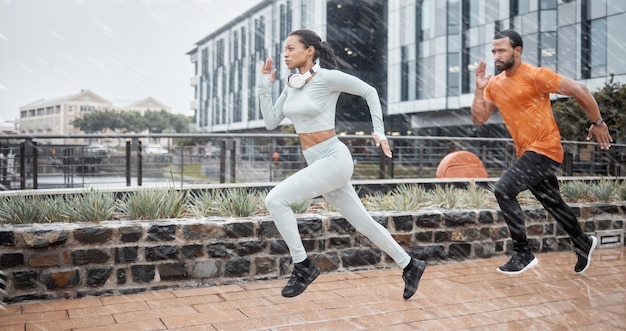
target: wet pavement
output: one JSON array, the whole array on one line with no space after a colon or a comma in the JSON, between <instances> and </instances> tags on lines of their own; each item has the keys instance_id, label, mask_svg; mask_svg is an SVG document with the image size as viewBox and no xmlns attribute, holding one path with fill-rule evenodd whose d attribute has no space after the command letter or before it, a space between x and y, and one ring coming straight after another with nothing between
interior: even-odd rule
<instances>
[{"instance_id":1,"label":"wet pavement","mask_svg":"<svg viewBox=\"0 0 626 331\"><path fill-rule=\"evenodd\" d=\"M279 294L287 279L192 289L155 291L141 294L7 305L0 312L0 330L289 330L573 330L626 330L626 248L596 249L590 267L582 276L572 271L577 257L571 252L537 254L539 265L521 275L511 276L496 272L496 268L507 261L507 257L428 265L415 297L406 301L402 299L403 285L400 268L322 274L303 294L295 298L284 298Z\"/></svg>"}]
</instances>

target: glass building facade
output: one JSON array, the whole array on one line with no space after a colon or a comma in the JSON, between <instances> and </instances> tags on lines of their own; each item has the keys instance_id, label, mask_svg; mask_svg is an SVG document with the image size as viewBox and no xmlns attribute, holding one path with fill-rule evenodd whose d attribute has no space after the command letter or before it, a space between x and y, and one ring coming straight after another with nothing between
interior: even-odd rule
<instances>
[{"instance_id":1,"label":"glass building facade","mask_svg":"<svg viewBox=\"0 0 626 331\"><path fill-rule=\"evenodd\" d=\"M196 95L191 104L199 127L210 132L247 132L264 130L256 92L257 77L262 61L270 55L278 65L278 77L285 77L289 73L282 60L283 41L290 31L303 28L315 30L332 45L339 60L339 69L354 74L377 88L381 97L388 134L447 135L470 135L479 130L497 132L504 127L496 113L485 128L474 127L469 116L474 87L474 69L479 60L486 60L488 72L495 73L491 52L492 37L499 30L514 29L524 38L523 60L534 65L548 67L586 85L593 92L600 88L614 76L617 81L626 82L626 59L623 55L626 45L626 34L619 32L626 23L626 0L391 0L337 1L315 0L265 0L198 42L195 48L188 53L196 70L191 81ZM341 97L338 107L338 131L352 133L372 130L367 107L359 98L345 95ZM281 78L274 89L277 98L285 83Z\"/></svg>"}]
</instances>

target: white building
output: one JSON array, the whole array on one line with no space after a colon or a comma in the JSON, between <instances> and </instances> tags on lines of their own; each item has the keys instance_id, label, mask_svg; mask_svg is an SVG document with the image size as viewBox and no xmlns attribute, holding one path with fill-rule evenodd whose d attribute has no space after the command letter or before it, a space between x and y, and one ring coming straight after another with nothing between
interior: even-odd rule
<instances>
[{"instance_id":1,"label":"white building","mask_svg":"<svg viewBox=\"0 0 626 331\"><path fill-rule=\"evenodd\" d=\"M171 111L168 106L151 97L126 105L117 105L89 90L81 90L80 93L48 100L40 100L27 105L20 107L19 130L19 134L27 134L64 135L81 134L80 129L73 126L73 121L83 114L91 112L108 110L119 111L138 111L143 114L147 110L162 110ZM86 143L82 140L73 138L65 141L68 143Z\"/></svg>"},{"instance_id":2,"label":"white building","mask_svg":"<svg viewBox=\"0 0 626 331\"><path fill-rule=\"evenodd\" d=\"M15 134L17 133L16 123L11 121L5 121L4 119L0 118L0 136L2 135Z\"/></svg>"}]
</instances>

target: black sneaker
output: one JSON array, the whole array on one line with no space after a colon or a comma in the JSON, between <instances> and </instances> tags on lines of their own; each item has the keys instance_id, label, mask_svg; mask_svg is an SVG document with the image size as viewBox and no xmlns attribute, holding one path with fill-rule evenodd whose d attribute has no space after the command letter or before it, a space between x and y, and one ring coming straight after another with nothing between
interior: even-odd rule
<instances>
[{"instance_id":1,"label":"black sneaker","mask_svg":"<svg viewBox=\"0 0 626 331\"><path fill-rule=\"evenodd\" d=\"M513 252L513 254L509 261L504 265L499 267L497 270L502 273L514 275L519 274L533 267L538 264L538 260L532 252L524 253L517 252Z\"/></svg>"},{"instance_id":2,"label":"black sneaker","mask_svg":"<svg viewBox=\"0 0 626 331\"><path fill-rule=\"evenodd\" d=\"M285 286L282 291L282 296L287 297L294 297L300 294L318 277L320 273L320 269L311 262L308 268L301 263L294 264L293 272L289 280Z\"/></svg>"},{"instance_id":3,"label":"black sneaker","mask_svg":"<svg viewBox=\"0 0 626 331\"><path fill-rule=\"evenodd\" d=\"M403 294L403 298L406 300L410 298L414 295L418 288L420 280L424 272L426 265L425 261L419 260L412 258L410 264L409 263L410 268L406 269L403 273L402 277L405 283L405 286Z\"/></svg>"},{"instance_id":4,"label":"black sneaker","mask_svg":"<svg viewBox=\"0 0 626 331\"><path fill-rule=\"evenodd\" d=\"M582 249L574 247L573 249L577 256L578 260L576 264L574 269L576 273L582 273L587 270L590 265L591 257L593 252L597 246L598 241L595 236L589 236L590 242L586 247Z\"/></svg>"}]
</instances>

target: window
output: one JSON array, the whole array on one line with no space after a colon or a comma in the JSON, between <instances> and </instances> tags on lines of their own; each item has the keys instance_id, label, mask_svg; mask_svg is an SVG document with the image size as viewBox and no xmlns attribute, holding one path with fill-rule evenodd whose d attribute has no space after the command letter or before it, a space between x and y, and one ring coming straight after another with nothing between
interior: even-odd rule
<instances>
[{"instance_id":1,"label":"window","mask_svg":"<svg viewBox=\"0 0 626 331\"><path fill-rule=\"evenodd\" d=\"M540 31L554 31L556 30L557 22L557 11L555 10L544 10L540 12Z\"/></svg>"},{"instance_id":2,"label":"window","mask_svg":"<svg viewBox=\"0 0 626 331\"><path fill-rule=\"evenodd\" d=\"M596 77L605 76L607 73L606 67L607 63L607 51L606 47L607 43L606 22L606 18L591 21L590 28L590 38L589 57L590 77Z\"/></svg>"},{"instance_id":3,"label":"window","mask_svg":"<svg viewBox=\"0 0 626 331\"><path fill-rule=\"evenodd\" d=\"M408 101L408 89L409 84L408 79L409 79L408 66L409 68L408 61L408 50L407 46L402 46L401 51L401 101Z\"/></svg>"},{"instance_id":4,"label":"window","mask_svg":"<svg viewBox=\"0 0 626 331\"><path fill-rule=\"evenodd\" d=\"M246 31L245 27L242 27L241 30L241 56L245 58L247 54L247 40Z\"/></svg>"},{"instance_id":5,"label":"window","mask_svg":"<svg viewBox=\"0 0 626 331\"><path fill-rule=\"evenodd\" d=\"M203 48L201 52L201 60L202 76L208 76L209 72L208 53L208 48Z\"/></svg>"},{"instance_id":6,"label":"window","mask_svg":"<svg viewBox=\"0 0 626 331\"><path fill-rule=\"evenodd\" d=\"M87 105L81 105L80 107L80 111L81 113L90 112L95 112L96 110L97 109L93 106Z\"/></svg>"},{"instance_id":7,"label":"window","mask_svg":"<svg viewBox=\"0 0 626 331\"><path fill-rule=\"evenodd\" d=\"M557 7L557 0L540 0L540 9L556 9Z\"/></svg>"},{"instance_id":8,"label":"window","mask_svg":"<svg viewBox=\"0 0 626 331\"><path fill-rule=\"evenodd\" d=\"M292 29L292 14L291 1L287 1L286 5L282 3L279 7L280 13L280 39L282 40L286 39L288 35Z\"/></svg>"},{"instance_id":9,"label":"window","mask_svg":"<svg viewBox=\"0 0 626 331\"><path fill-rule=\"evenodd\" d=\"M254 50L257 55L257 59L266 59L265 42L264 38L265 34L265 17L261 16L259 19L255 19L255 27L254 34L255 32L254 41Z\"/></svg>"},{"instance_id":10,"label":"window","mask_svg":"<svg viewBox=\"0 0 626 331\"><path fill-rule=\"evenodd\" d=\"M430 98L434 96L434 90L435 86L432 82L435 76L434 75L434 57L428 57L419 59L416 68L416 79L417 83L416 90L416 95L417 99L426 99Z\"/></svg>"},{"instance_id":11,"label":"window","mask_svg":"<svg viewBox=\"0 0 626 331\"><path fill-rule=\"evenodd\" d=\"M459 53L449 53L447 59L448 64L447 81L447 96L455 96L459 95L459 84L460 72L459 57Z\"/></svg>"},{"instance_id":12,"label":"window","mask_svg":"<svg viewBox=\"0 0 626 331\"><path fill-rule=\"evenodd\" d=\"M430 0L421 0L417 6L418 28L418 36L419 36L418 40L421 41L428 40L430 35Z\"/></svg>"},{"instance_id":13,"label":"window","mask_svg":"<svg viewBox=\"0 0 626 331\"><path fill-rule=\"evenodd\" d=\"M233 53L231 61L234 61L239 59L239 39L238 37L239 35L237 31L235 31L233 32L232 43Z\"/></svg>"},{"instance_id":14,"label":"window","mask_svg":"<svg viewBox=\"0 0 626 331\"><path fill-rule=\"evenodd\" d=\"M218 40L217 39L216 46L217 48L216 53L216 57L215 61L217 67L223 67L225 63L225 42L223 38Z\"/></svg>"},{"instance_id":15,"label":"window","mask_svg":"<svg viewBox=\"0 0 626 331\"><path fill-rule=\"evenodd\" d=\"M605 17L607 12L606 9L607 7L606 0L587 0L586 5L587 5L588 13L588 18L590 19L594 19L602 17Z\"/></svg>"},{"instance_id":16,"label":"window","mask_svg":"<svg viewBox=\"0 0 626 331\"><path fill-rule=\"evenodd\" d=\"M559 73L566 76L578 79L579 77L576 73L577 60L578 56L576 56L576 43L572 43L571 41L576 39L576 26L574 25L559 28L558 33L558 44L557 46L558 60L557 64Z\"/></svg>"},{"instance_id":17,"label":"window","mask_svg":"<svg viewBox=\"0 0 626 331\"><path fill-rule=\"evenodd\" d=\"M434 20L435 37L441 37L446 35L447 31L447 21L443 19ZM435 8L435 17L447 17L447 5L446 1L435 1L433 4Z\"/></svg>"},{"instance_id":18,"label":"window","mask_svg":"<svg viewBox=\"0 0 626 331\"><path fill-rule=\"evenodd\" d=\"M626 8L623 14L607 17L607 36L612 36L608 40L607 50L616 50L623 49L624 45L626 45L626 34L621 32L623 28L624 22L626 22ZM612 51L614 52L607 52L607 73L626 74L626 59L622 52Z\"/></svg>"},{"instance_id":19,"label":"window","mask_svg":"<svg viewBox=\"0 0 626 331\"><path fill-rule=\"evenodd\" d=\"M557 37L555 32L542 32L541 35L540 65L543 67L547 67L555 71L556 71L556 42Z\"/></svg>"},{"instance_id":20,"label":"window","mask_svg":"<svg viewBox=\"0 0 626 331\"><path fill-rule=\"evenodd\" d=\"M528 13L531 11L530 2L530 0L518 0L518 3L517 14L520 15Z\"/></svg>"},{"instance_id":21,"label":"window","mask_svg":"<svg viewBox=\"0 0 626 331\"><path fill-rule=\"evenodd\" d=\"M477 0L469 0L468 6L469 6L467 14L467 18L469 22L469 27L475 27L479 25L479 1Z\"/></svg>"},{"instance_id":22,"label":"window","mask_svg":"<svg viewBox=\"0 0 626 331\"><path fill-rule=\"evenodd\" d=\"M461 9L459 0L449 0L448 4L447 13L447 29L449 35L458 35L460 31L460 13Z\"/></svg>"}]
</instances>

